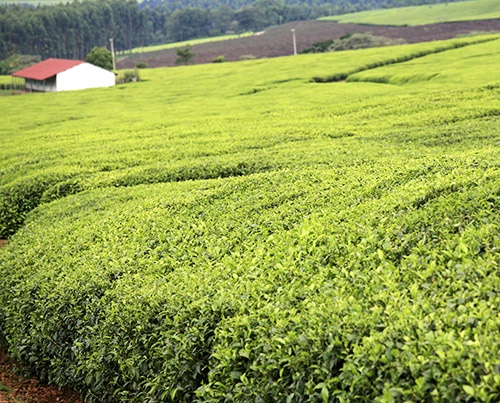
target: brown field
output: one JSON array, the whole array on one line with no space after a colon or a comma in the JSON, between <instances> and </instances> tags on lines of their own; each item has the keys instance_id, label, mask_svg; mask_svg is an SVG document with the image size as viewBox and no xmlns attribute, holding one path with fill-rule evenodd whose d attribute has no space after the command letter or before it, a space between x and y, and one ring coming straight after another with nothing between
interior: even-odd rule
<instances>
[{"instance_id":1,"label":"brown field","mask_svg":"<svg viewBox=\"0 0 500 403\"><path fill-rule=\"evenodd\" d=\"M194 45L192 50L195 54L193 64L209 63L218 56L224 56L226 61L235 61L249 55L258 58L266 58L284 56L293 54L293 46L291 29L295 29L298 52L317 42L338 38L347 33L368 32L374 35L397 39L402 39L408 43L416 43L437 40L450 39L462 35L467 35L474 32L500 32L500 19L490 20L458 22L406 27L361 25L355 24L341 24L331 21L305 21L288 23L278 27L273 27L262 33L247 37L216 42ZM146 62L151 67L175 66L176 49L168 49L159 51L130 55L118 61L117 68L134 68L138 62Z\"/></svg>"}]
</instances>

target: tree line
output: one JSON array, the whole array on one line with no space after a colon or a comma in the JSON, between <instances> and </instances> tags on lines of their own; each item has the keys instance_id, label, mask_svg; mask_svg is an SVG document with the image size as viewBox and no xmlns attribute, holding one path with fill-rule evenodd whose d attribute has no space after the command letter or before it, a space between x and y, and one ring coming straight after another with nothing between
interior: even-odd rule
<instances>
[{"instance_id":1,"label":"tree line","mask_svg":"<svg viewBox=\"0 0 500 403\"><path fill-rule=\"evenodd\" d=\"M0 60L5 60L14 55L37 55L43 59L51 57L82 59L96 46L109 46L109 39L113 38L116 51L144 46L219 35L231 32L258 31L267 27L292 21L312 19L327 15L335 15L369 9L441 2L445 0L237 0L146 0L140 4L133 0L86 0L64 4L34 7L19 5L8 5L0 6ZM2 63L3 70L7 69L6 63Z\"/></svg>"}]
</instances>

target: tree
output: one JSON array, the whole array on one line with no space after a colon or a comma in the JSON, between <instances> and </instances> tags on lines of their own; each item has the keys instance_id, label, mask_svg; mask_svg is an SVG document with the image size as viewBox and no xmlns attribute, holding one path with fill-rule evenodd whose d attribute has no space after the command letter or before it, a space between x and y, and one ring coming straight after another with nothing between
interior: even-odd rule
<instances>
[{"instance_id":1,"label":"tree","mask_svg":"<svg viewBox=\"0 0 500 403\"><path fill-rule=\"evenodd\" d=\"M166 25L168 36L170 40L181 41L189 39L208 35L211 25L211 21L209 17L209 11L200 8L186 7L186 8L174 11L168 18Z\"/></svg>"},{"instance_id":2,"label":"tree","mask_svg":"<svg viewBox=\"0 0 500 403\"><path fill-rule=\"evenodd\" d=\"M186 64L190 63L195 54L191 51L192 47L191 45L187 45L186 47L177 49L176 54L177 54L177 58L175 62L177 64Z\"/></svg>"},{"instance_id":3,"label":"tree","mask_svg":"<svg viewBox=\"0 0 500 403\"><path fill-rule=\"evenodd\" d=\"M247 31L258 31L266 27L266 22L265 17L262 13L261 10L254 5L252 5L241 9L235 13L234 18L238 21L238 25L240 30Z\"/></svg>"},{"instance_id":4,"label":"tree","mask_svg":"<svg viewBox=\"0 0 500 403\"><path fill-rule=\"evenodd\" d=\"M110 71L113 69L113 65L112 56L111 52L104 47L95 47L86 55L85 61L96 66L101 67Z\"/></svg>"}]
</instances>

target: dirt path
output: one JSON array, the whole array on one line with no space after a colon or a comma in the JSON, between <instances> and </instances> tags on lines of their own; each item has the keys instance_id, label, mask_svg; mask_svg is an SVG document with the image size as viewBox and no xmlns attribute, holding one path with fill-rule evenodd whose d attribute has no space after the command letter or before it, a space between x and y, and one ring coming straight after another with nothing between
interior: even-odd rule
<instances>
[{"instance_id":1,"label":"dirt path","mask_svg":"<svg viewBox=\"0 0 500 403\"><path fill-rule=\"evenodd\" d=\"M55 386L49 386L43 385L36 379L25 378L15 374L13 371L13 364L6 353L4 349L0 347L0 403L82 403L78 393L66 389L60 390Z\"/></svg>"}]
</instances>

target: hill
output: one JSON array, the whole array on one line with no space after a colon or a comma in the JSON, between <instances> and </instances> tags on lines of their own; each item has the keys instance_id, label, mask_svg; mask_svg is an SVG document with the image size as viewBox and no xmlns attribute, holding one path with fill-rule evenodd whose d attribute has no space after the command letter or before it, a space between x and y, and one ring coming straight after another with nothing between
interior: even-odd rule
<instances>
[{"instance_id":1,"label":"hill","mask_svg":"<svg viewBox=\"0 0 500 403\"><path fill-rule=\"evenodd\" d=\"M10 74L13 62L8 59L14 55L25 55L38 56L44 59L51 57L77 59L84 59L94 46L109 46L109 39L113 38L114 48L119 51L141 47L209 37L215 37L230 33L258 32L268 27L289 22L316 18L322 16L393 4L391 0L353 0L330 3L323 0L307 4L300 1L290 3L275 1L260 1L252 2L232 0L221 3L217 0L196 2L170 1L141 3L125 0L113 0L95 1L89 0L64 3L50 6L30 7L14 5L0 5L0 59L8 60L0 63L0 74ZM397 0L400 6L410 0Z\"/></svg>"},{"instance_id":2,"label":"hill","mask_svg":"<svg viewBox=\"0 0 500 403\"><path fill-rule=\"evenodd\" d=\"M0 233L10 241L0 252L0 340L29 374L37 374L46 382L71 386L85 394L88 401L331 401L498 401L500 397L499 351L500 169L498 162L500 115L499 36L484 36L383 48L294 56L263 60L143 70L144 81L106 89L0 98L4 116L0 130ZM319 83L315 78L345 77L340 83Z\"/></svg>"},{"instance_id":3,"label":"hill","mask_svg":"<svg viewBox=\"0 0 500 403\"><path fill-rule=\"evenodd\" d=\"M338 16L322 17L321 20L332 20L344 23L351 23L377 25L422 25L446 22L496 19L500 18L500 3L495 0L473 0L453 3L447 3L426 5L378 10L374 10L359 12Z\"/></svg>"},{"instance_id":4,"label":"hill","mask_svg":"<svg viewBox=\"0 0 500 403\"><path fill-rule=\"evenodd\" d=\"M284 56L293 54L293 41L291 29L295 29L298 52L313 45L314 43L338 38L349 33L366 32L395 39L402 39L406 42L411 43L447 39L479 32L491 32L500 31L500 19L496 20L475 21L435 24L412 27L374 26L344 23L340 24L332 21L304 21L285 24L267 30L251 36L216 42L211 42L200 44L193 43L192 51L196 54L192 63L209 63L218 56L224 56L227 61L234 61L251 56L258 58L264 58ZM117 64L119 68L133 68L137 64L144 61L150 67L175 66L176 57L176 46L156 51L147 51L121 56ZM184 46L188 41L178 46Z\"/></svg>"}]
</instances>

